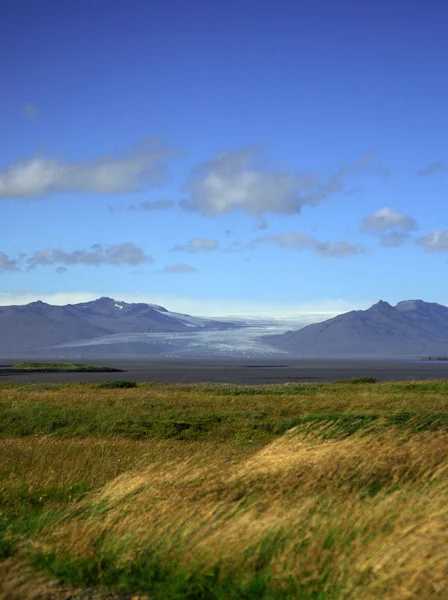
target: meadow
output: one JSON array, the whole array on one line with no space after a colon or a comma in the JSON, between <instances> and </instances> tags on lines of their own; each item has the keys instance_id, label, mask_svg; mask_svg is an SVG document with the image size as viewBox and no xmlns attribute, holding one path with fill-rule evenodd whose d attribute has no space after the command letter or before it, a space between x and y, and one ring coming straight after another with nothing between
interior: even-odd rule
<instances>
[{"instance_id":1,"label":"meadow","mask_svg":"<svg viewBox=\"0 0 448 600\"><path fill-rule=\"evenodd\" d=\"M223 384L160 384L125 382L106 384L0 383L0 599L137 598L192 599L369 599L448 598L448 381L376 383L372 378L321 384L290 384L252 387Z\"/></svg>"}]
</instances>

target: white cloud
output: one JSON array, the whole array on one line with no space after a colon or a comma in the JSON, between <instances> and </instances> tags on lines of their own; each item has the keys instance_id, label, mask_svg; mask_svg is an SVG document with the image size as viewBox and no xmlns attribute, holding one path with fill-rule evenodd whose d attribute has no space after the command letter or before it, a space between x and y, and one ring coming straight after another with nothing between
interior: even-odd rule
<instances>
[{"instance_id":1,"label":"white cloud","mask_svg":"<svg viewBox=\"0 0 448 600\"><path fill-rule=\"evenodd\" d=\"M38 110L35 104L31 103L25 103L22 107L22 115L28 119L34 119L36 118L38 114Z\"/></svg>"},{"instance_id":2,"label":"white cloud","mask_svg":"<svg viewBox=\"0 0 448 600\"><path fill-rule=\"evenodd\" d=\"M171 250L176 251L192 253L209 252L217 249L219 245L219 241L215 240L203 238L194 238L184 245L178 245L174 246Z\"/></svg>"},{"instance_id":3,"label":"white cloud","mask_svg":"<svg viewBox=\"0 0 448 600\"><path fill-rule=\"evenodd\" d=\"M446 166L440 161L435 161L424 168L417 171L417 173L421 176L429 176L439 172L444 171L446 170Z\"/></svg>"},{"instance_id":4,"label":"white cloud","mask_svg":"<svg viewBox=\"0 0 448 600\"><path fill-rule=\"evenodd\" d=\"M62 161L56 158L37 156L22 162L14 164L0 171L0 198L38 198L55 193L76 192L108 194L137 191L145 179L156 184L163 178L165 162L173 154L154 140L146 140L121 156L106 155L90 162L79 163Z\"/></svg>"},{"instance_id":5,"label":"white cloud","mask_svg":"<svg viewBox=\"0 0 448 600\"><path fill-rule=\"evenodd\" d=\"M197 269L187 264L183 263L168 265L164 267L164 268L161 272L164 274L191 274L197 272Z\"/></svg>"},{"instance_id":6,"label":"white cloud","mask_svg":"<svg viewBox=\"0 0 448 600\"><path fill-rule=\"evenodd\" d=\"M62 250L49 248L36 252L28 258L27 262L30 268L34 268L38 266L43 266L59 264L66 265L73 265L80 264L93 266L97 266L107 264L117 266L128 265L135 266L147 262L152 262L153 260L151 256L145 254L141 247L129 242L115 245L109 245L104 248L99 244L95 244L91 246L90 250L76 250L71 252L67 252Z\"/></svg>"},{"instance_id":7,"label":"white cloud","mask_svg":"<svg viewBox=\"0 0 448 600\"><path fill-rule=\"evenodd\" d=\"M417 243L428 252L448 252L448 230L438 230L423 236L418 239Z\"/></svg>"},{"instance_id":8,"label":"white cloud","mask_svg":"<svg viewBox=\"0 0 448 600\"><path fill-rule=\"evenodd\" d=\"M222 154L197 167L185 189L189 194L189 198L181 202L181 206L188 210L196 211L209 217L217 216L233 210L241 210L251 215L260 216L266 213L294 214L300 212L303 206L311 206L319 204L329 196L343 191L346 186L345 177L355 171L369 172L384 175L385 171L374 164L375 152L368 153L355 163L343 166L325 181L320 181L316 174L307 172L272 171L257 164L257 157L254 148L247 148L236 152Z\"/></svg>"},{"instance_id":9,"label":"white cloud","mask_svg":"<svg viewBox=\"0 0 448 600\"><path fill-rule=\"evenodd\" d=\"M385 207L381 209L363 219L362 228L363 231L371 233L383 232L394 229L404 232L409 232L416 229L417 225L415 219L408 215L399 213L389 207Z\"/></svg>"}]
</instances>

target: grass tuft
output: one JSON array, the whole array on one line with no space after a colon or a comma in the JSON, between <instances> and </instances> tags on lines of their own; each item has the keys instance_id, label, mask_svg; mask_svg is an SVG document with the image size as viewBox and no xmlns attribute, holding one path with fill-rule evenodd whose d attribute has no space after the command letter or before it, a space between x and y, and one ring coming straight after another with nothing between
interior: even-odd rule
<instances>
[{"instance_id":1,"label":"grass tuft","mask_svg":"<svg viewBox=\"0 0 448 600\"><path fill-rule=\"evenodd\" d=\"M374 377L358 377L360 378L356 378L342 379L336 380L332 383L343 384L372 384L377 383L377 379Z\"/></svg>"},{"instance_id":2,"label":"grass tuft","mask_svg":"<svg viewBox=\"0 0 448 600\"><path fill-rule=\"evenodd\" d=\"M109 381L100 383L93 386L99 389L112 389L129 388L133 388L137 387L137 382L134 380L118 380L116 381Z\"/></svg>"}]
</instances>

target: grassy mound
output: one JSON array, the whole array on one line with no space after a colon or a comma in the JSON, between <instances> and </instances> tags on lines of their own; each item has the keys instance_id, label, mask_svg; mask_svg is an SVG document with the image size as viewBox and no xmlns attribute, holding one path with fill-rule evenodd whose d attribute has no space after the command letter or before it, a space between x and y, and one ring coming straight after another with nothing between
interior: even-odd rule
<instances>
[{"instance_id":1,"label":"grassy mound","mask_svg":"<svg viewBox=\"0 0 448 600\"><path fill-rule=\"evenodd\" d=\"M11 367L5 370L15 372L65 372L70 371L77 372L118 372L120 369L111 368L93 365L75 363L65 362L22 362Z\"/></svg>"}]
</instances>

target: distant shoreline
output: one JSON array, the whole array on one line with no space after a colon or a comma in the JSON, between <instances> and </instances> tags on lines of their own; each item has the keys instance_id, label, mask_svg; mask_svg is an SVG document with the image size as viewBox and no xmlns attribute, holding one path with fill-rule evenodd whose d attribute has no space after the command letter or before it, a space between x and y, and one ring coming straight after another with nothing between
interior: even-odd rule
<instances>
[{"instance_id":1,"label":"distant shoreline","mask_svg":"<svg viewBox=\"0 0 448 600\"><path fill-rule=\"evenodd\" d=\"M101 373L108 372L125 372L121 369L112 367L106 367L94 365L70 363L66 362L56 363L58 362L23 362L15 365L9 365L0 369L0 373L18 374L39 373L86 373L97 372Z\"/></svg>"}]
</instances>

